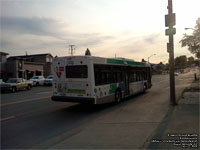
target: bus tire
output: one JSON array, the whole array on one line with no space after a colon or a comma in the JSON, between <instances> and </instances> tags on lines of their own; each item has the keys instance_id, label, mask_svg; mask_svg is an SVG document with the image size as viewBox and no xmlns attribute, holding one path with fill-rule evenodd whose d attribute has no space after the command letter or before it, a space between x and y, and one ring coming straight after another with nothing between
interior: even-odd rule
<instances>
[{"instance_id":1,"label":"bus tire","mask_svg":"<svg viewBox=\"0 0 200 150\"><path fill-rule=\"evenodd\" d=\"M115 93L115 103L120 103L122 97L121 94L121 90L119 89L117 89Z\"/></svg>"},{"instance_id":2,"label":"bus tire","mask_svg":"<svg viewBox=\"0 0 200 150\"><path fill-rule=\"evenodd\" d=\"M146 91L147 87L146 83L144 83L143 88L143 93Z\"/></svg>"}]
</instances>

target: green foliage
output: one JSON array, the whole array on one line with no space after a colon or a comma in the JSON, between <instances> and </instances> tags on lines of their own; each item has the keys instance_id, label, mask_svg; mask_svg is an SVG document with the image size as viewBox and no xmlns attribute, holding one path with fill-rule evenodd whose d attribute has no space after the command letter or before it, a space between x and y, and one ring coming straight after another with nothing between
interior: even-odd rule
<instances>
[{"instance_id":1,"label":"green foliage","mask_svg":"<svg viewBox=\"0 0 200 150\"><path fill-rule=\"evenodd\" d=\"M190 35L184 34L182 40L180 42L182 45L182 47L188 46L188 50L198 58L200 58L200 18L198 18L196 22L197 25L195 27L192 35Z\"/></svg>"},{"instance_id":2,"label":"green foliage","mask_svg":"<svg viewBox=\"0 0 200 150\"><path fill-rule=\"evenodd\" d=\"M187 65L190 66L195 63L194 60L194 56L193 58L192 56L188 58Z\"/></svg>"},{"instance_id":3,"label":"green foliage","mask_svg":"<svg viewBox=\"0 0 200 150\"><path fill-rule=\"evenodd\" d=\"M176 69L183 69L187 67L187 57L184 55L180 56L175 58L175 65Z\"/></svg>"},{"instance_id":4,"label":"green foliage","mask_svg":"<svg viewBox=\"0 0 200 150\"><path fill-rule=\"evenodd\" d=\"M196 66L199 66L200 64L199 65L199 60L197 59L195 59L194 62Z\"/></svg>"}]
</instances>

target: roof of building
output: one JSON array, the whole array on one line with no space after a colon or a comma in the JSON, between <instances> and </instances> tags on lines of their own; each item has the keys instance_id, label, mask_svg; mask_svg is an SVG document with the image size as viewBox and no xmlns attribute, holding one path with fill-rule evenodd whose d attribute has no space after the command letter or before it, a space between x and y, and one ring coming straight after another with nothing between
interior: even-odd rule
<instances>
[{"instance_id":1,"label":"roof of building","mask_svg":"<svg viewBox=\"0 0 200 150\"><path fill-rule=\"evenodd\" d=\"M14 59L12 58L17 59L25 58L30 57L28 58L32 57L43 56L47 56L48 55L52 57L54 57L49 53L45 53L43 54L38 54L28 55L14 56L9 57L8 59Z\"/></svg>"},{"instance_id":2,"label":"roof of building","mask_svg":"<svg viewBox=\"0 0 200 150\"><path fill-rule=\"evenodd\" d=\"M0 51L0 55L9 55L9 53L1 52Z\"/></svg>"}]
</instances>

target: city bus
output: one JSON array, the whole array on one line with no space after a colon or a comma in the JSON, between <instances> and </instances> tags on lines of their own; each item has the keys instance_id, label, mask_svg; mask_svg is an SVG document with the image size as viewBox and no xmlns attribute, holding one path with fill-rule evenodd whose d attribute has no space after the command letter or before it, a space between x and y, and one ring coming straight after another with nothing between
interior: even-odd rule
<instances>
[{"instance_id":1,"label":"city bus","mask_svg":"<svg viewBox=\"0 0 200 150\"><path fill-rule=\"evenodd\" d=\"M54 58L53 63L53 94L51 98L54 101L71 102L84 103L101 104L105 103L114 102L119 103L123 98L142 92L152 87L151 80L151 68L148 62L137 62L133 60L121 58L107 58L91 56L74 56L60 57Z\"/></svg>"}]
</instances>

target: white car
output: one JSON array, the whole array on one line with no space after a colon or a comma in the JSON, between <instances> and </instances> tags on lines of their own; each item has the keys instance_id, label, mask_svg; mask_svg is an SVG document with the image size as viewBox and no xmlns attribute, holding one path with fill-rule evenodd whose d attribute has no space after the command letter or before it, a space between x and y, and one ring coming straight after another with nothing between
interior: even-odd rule
<instances>
[{"instance_id":1,"label":"white car","mask_svg":"<svg viewBox=\"0 0 200 150\"><path fill-rule=\"evenodd\" d=\"M32 81L33 81L33 86L45 85L44 84L44 80L45 80L44 76L34 76L29 80Z\"/></svg>"},{"instance_id":2,"label":"white car","mask_svg":"<svg viewBox=\"0 0 200 150\"><path fill-rule=\"evenodd\" d=\"M0 79L0 84L3 84L4 83L2 79Z\"/></svg>"},{"instance_id":3,"label":"white car","mask_svg":"<svg viewBox=\"0 0 200 150\"><path fill-rule=\"evenodd\" d=\"M44 80L44 86L48 85L52 85L53 81L53 77L54 76L50 75Z\"/></svg>"},{"instance_id":4,"label":"white car","mask_svg":"<svg viewBox=\"0 0 200 150\"><path fill-rule=\"evenodd\" d=\"M175 72L174 71L174 75L177 76L179 75L179 73Z\"/></svg>"}]
</instances>

